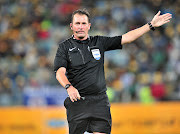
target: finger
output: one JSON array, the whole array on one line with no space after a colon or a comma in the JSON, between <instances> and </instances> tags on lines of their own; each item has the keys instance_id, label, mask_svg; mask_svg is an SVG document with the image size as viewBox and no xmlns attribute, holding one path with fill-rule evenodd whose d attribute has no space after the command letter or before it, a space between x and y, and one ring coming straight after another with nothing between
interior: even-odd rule
<instances>
[{"instance_id":1,"label":"finger","mask_svg":"<svg viewBox=\"0 0 180 134\"><path fill-rule=\"evenodd\" d=\"M74 100L71 96L70 99L73 103L74 101Z\"/></svg>"},{"instance_id":2,"label":"finger","mask_svg":"<svg viewBox=\"0 0 180 134\"><path fill-rule=\"evenodd\" d=\"M170 20L172 18L170 17L166 18L165 17L164 21Z\"/></svg>"},{"instance_id":3,"label":"finger","mask_svg":"<svg viewBox=\"0 0 180 134\"><path fill-rule=\"evenodd\" d=\"M162 18L172 16L172 14L168 13L161 15L161 17L164 17Z\"/></svg>"},{"instance_id":4,"label":"finger","mask_svg":"<svg viewBox=\"0 0 180 134\"><path fill-rule=\"evenodd\" d=\"M81 97L79 94L80 93L77 94L77 99L79 99L80 101Z\"/></svg>"},{"instance_id":5,"label":"finger","mask_svg":"<svg viewBox=\"0 0 180 134\"><path fill-rule=\"evenodd\" d=\"M77 98L76 97L72 98L75 100L73 101L77 101Z\"/></svg>"},{"instance_id":6,"label":"finger","mask_svg":"<svg viewBox=\"0 0 180 134\"><path fill-rule=\"evenodd\" d=\"M75 92L73 97L74 101L77 101L77 93Z\"/></svg>"},{"instance_id":7,"label":"finger","mask_svg":"<svg viewBox=\"0 0 180 134\"><path fill-rule=\"evenodd\" d=\"M171 19L173 17L170 16L168 17L163 18L163 21L167 21Z\"/></svg>"},{"instance_id":8,"label":"finger","mask_svg":"<svg viewBox=\"0 0 180 134\"><path fill-rule=\"evenodd\" d=\"M166 20L164 23L164 24L170 22L170 20Z\"/></svg>"},{"instance_id":9,"label":"finger","mask_svg":"<svg viewBox=\"0 0 180 134\"><path fill-rule=\"evenodd\" d=\"M168 16L172 16L172 14L168 13L165 14Z\"/></svg>"},{"instance_id":10,"label":"finger","mask_svg":"<svg viewBox=\"0 0 180 134\"><path fill-rule=\"evenodd\" d=\"M169 14L165 16L163 17L165 18L172 18L172 16L173 15Z\"/></svg>"},{"instance_id":11,"label":"finger","mask_svg":"<svg viewBox=\"0 0 180 134\"><path fill-rule=\"evenodd\" d=\"M169 20L167 20L163 22L162 25L166 24L167 23L171 21Z\"/></svg>"},{"instance_id":12,"label":"finger","mask_svg":"<svg viewBox=\"0 0 180 134\"><path fill-rule=\"evenodd\" d=\"M71 98L73 101L71 102L77 101L77 97L74 95L72 95Z\"/></svg>"}]
</instances>

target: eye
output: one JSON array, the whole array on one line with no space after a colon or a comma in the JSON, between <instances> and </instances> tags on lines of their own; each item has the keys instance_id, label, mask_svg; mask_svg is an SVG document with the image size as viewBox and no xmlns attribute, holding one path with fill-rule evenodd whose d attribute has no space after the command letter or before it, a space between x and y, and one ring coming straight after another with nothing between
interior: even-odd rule
<instances>
[{"instance_id":1,"label":"eye","mask_svg":"<svg viewBox=\"0 0 180 134\"><path fill-rule=\"evenodd\" d=\"M78 25L81 23L79 22L74 23L77 25Z\"/></svg>"}]
</instances>

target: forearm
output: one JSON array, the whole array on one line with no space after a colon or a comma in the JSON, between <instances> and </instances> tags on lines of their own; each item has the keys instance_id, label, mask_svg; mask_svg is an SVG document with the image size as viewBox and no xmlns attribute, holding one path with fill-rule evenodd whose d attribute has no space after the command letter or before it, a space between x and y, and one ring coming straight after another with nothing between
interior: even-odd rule
<instances>
[{"instance_id":1,"label":"forearm","mask_svg":"<svg viewBox=\"0 0 180 134\"><path fill-rule=\"evenodd\" d=\"M145 24L145 25L141 27L134 30L130 31L127 33L123 35L122 36L122 44L130 43L134 41L149 31L150 31L150 28L148 24Z\"/></svg>"},{"instance_id":2,"label":"forearm","mask_svg":"<svg viewBox=\"0 0 180 134\"><path fill-rule=\"evenodd\" d=\"M150 26L149 24L145 24L145 25L141 27L131 31L123 35L122 36L121 44L123 44L130 43L134 41L140 37L144 34L148 32L149 30L150 32ZM169 22L170 22L170 20L172 17L172 15L168 13L161 15L160 14L160 10L153 18L151 22L152 26L151 28L154 27L158 27L163 25Z\"/></svg>"},{"instance_id":3,"label":"forearm","mask_svg":"<svg viewBox=\"0 0 180 134\"><path fill-rule=\"evenodd\" d=\"M66 69L62 67L63 68L59 68L56 73L56 78L60 84L61 84L64 88L66 84L70 84L70 83L65 74L66 73Z\"/></svg>"},{"instance_id":4,"label":"forearm","mask_svg":"<svg viewBox=\"0 0 180 134\"><path fill-rule=\"evenodd\" d=\"M56 73L56 78L63 87L67 86L66 85L66 84L70 84L70 83L65 74L66 72L66 68L62 67L61 68L60 67ZM80 100L81 97L77 89L72 86L71 86L67 88L67 92L72 102L77 101L78 98Z\"/></svg>"}]
</instances>

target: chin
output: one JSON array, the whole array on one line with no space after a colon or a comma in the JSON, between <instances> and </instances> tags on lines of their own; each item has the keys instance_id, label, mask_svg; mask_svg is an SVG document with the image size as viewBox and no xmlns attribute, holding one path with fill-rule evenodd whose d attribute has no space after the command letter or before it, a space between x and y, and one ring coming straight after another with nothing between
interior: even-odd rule
<instances>
[{"instance_id":1,"label":"chin","mask_svg":"<svg viewBox=\"0 0 180 134\"><path fill-rule=\"evenodd\" d=\"M81 39L85 38L85 36L78 36L79 39Z\"/></svg>"},{"instance_id":2,"label":"chin","mask_svg":"<svg viewBox=\"0 0 180 134\"><path fill-rule=\"evenodd\" d=\"M85 37L83 36L84 37L81 36L77 37L80 39L83 39Z\"/></svg>"}]
</instances>

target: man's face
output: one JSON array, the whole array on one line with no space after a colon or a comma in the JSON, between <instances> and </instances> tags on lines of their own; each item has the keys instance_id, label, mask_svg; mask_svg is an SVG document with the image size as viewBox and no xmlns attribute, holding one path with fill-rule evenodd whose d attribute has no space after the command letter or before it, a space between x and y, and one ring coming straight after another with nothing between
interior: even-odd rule
<instances>
[{"instance_id":1,"label":"man's face","mask_svg":"<svg viewBox=\"0 0 180 134\"><path fill-rule=\"evenodd\" d=\"M87 39L88 35L88 31L89 31L91 25L88 21L88 17L85 15L75 14L73 18L73 22L71 23L70 24L71 29L73 32L75 38L78 39L83 40Z\"/></svg>"}]
</instances>

